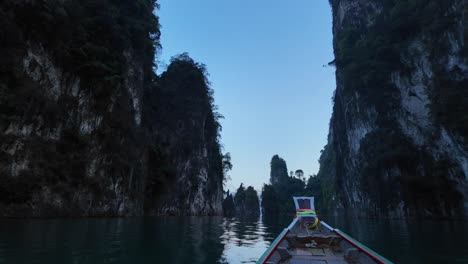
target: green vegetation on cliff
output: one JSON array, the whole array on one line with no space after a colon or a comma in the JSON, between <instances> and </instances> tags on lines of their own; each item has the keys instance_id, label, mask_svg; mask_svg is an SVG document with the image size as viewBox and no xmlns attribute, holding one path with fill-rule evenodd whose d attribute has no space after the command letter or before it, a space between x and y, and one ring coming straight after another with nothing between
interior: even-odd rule
<instances>
[{"instance_id":1,"label":"green vegetation on cliff","mask_svg":"<svg viewBox=\"0 0 468 264\"><path fill-rule=\"evenodd\" d=\"M235 204L236 208L236 212L240 215L258 215L259 213L259 201L257 193L252 186L247 187L247 189L245 189L242 183L237 190L234 199Z\"/></svg>"},{"instance_id":2,"label":"green vegetation on cliff","mask_svg":"<svg viewBox=\"0 0 468 264\"><path fill-rule=\"evenodd\" d=\"M228 190L226 197L223 202L223 210L225 216L248 216L246 217L253 216L258 216L260 212L259 198L258 197L257 192L251 185L246 189L242 183L241 184L233 197Z\"/></svg>"},{"instance_id":3,"label":"green vegetation on cliff","mask_svg":"<svg viewBox=\"0 0 468 264\"><path fill-rule=\"evenodd\" d=\"M153 82L154 55L159 47L159 28L158 19L153 13L156 1L137 1L13 1L7 0L0 3L0 56L2 60L0 68L0 139L2 147L0 163L0 203L23 205L28 202L32 204L44 202L42 198L34 197L38 192L50 193L49 197L57 195L56 199L68 205L61 209L63 214L85 214L77 203L89 203L88 198L81 201L69 191L78 189L93 201L118 195L113 191L102 187L117 184L117 175L135 174L134 179L142 178L141 170L134 170L139 150L143 143L142 138L128 107L128 95L123 87L132 63L142 66L141 81L145 87ZM122 192L134 199L142 181L132 181L130 177L125 177ZM91 158L97 152L110 153L104 165L95 171L89 169ZM117 212L120 202L110 207L111 214ZM94 114L94 123L83 125L84 119L92 119ZM18 133L23 127L30 127L23 133ZM101 172L114 177L100 177ZM86 133L87 129L92 129L93 133ZM53 210L48 208L48 213L53 214ZM89 127L100 122L99 126ZM97 151L96 143L101 147Z\"/></svg>"},{"instance_id":4,"label":"green vegetation on cliff","mask_svg":"<svg viewBox=\"0 0 468 264\"><path fill-rule=\"evenodd\" d=\"M167 69L160 76L156 76L155 55L159 49L160 26L155 11L158 6L155 0L125 0L15 1L7 0L0 3L0 56L3 60L0 69L0 215L23 216L84 215L140 215L144 213L157 214L221 214L223 176L231 167L229 155L222 155L220 141L220 116L216 109L205 66L194 61L186 54L174 57Z\"/></svg>"},{"instance_id":5,"label":"green vegetation on cliff","mask_svg":"<svg viewBox=\"0 0 468 264\"><path fill-rule=\"evenodd\" d=\"M172 213L175 204L179 204L174 208L183 208L187 201L193 201L201 188L207 197L219 196L226 173L232 168L229 152L225 155L221 154L220 136L221 126L219 122L222 117L215 109L213 90L210 88L205 65L196 62L185 53L172 58L170 64L157 80L153 89L148 91L145 97L145 114L144 125L148 126L154 141L153 152L156 156L160 155L170 162L156 165L159 167L149 171L149 178L150 184L147 186L149 201L158 202L158 206ZM200 176L204 173L206 168L207 178L203 181ZM170 195L171 191L177 193L177 199ZM161 197L162 193L163 199L159 201L152 196ZM180 165L189 163L189 168ZM165 170L161 171L161 166L165 166ZM221 203L218 209L221 214Z\"/></svg>"},{"instance_id":6,"label":"green vegetation on cliff","mask_svg":"<svg viewBox=\"0 0 468 264\"><path fill-rule=\"evenodd\" d=\"M439 1L435 0L388 0L376 1L330 0L333 11L334 25L334 42L337 88L334 98L333 115L331 120L329 141L320 159L321 167L314 186L321 186L322 202L335 206L358 209L369 215L379 215L392 214L397 217L424 215L443 216L456 216L463 206L463 191L466 195L466 156L468 132L467 119L468 106L467 59L466 3L462 0Z\"/></svg>"},{"instance_id":7,"label":"green vegetation on cliff","mask_svg":"<svg viewBox=\"0 0 468 264\"><path fill-rule=\"evenodd\" d=\"M372 23L368 25L368 20L360 20L356 18L357 22L345 24L334 40L336 67L340 69L339 77L343 84L344 89L339 93L343 96L358 92L369 103L376 107L377 112L384 114L389 108L398 106L399 93L391 81L391 73L396 72L407 72L412 70L408 64L402 58L401 54L412 56L409 54L405 54L410 43L423 34L431 38L428 52L437 55L448 51L447 42L440 40L440 34L451 29L456 25L456 20L446 15L450 8L454 6L455 0L446 1L408 0L399 1L395 0L383 0L381 11L368 18ZM331 0L332 6L337 9L337 1Z\"/></svg>"},{"instance_id":8,"label":"green vegetation on cliff","mask_svg":"<svg viewBox=\"0 0 468 264\"><path fill-rule=\"evenodd\" d=\"M278 214L294 214L295 209L292 197L306 194L305 185L306 185L304 181L298 178L288 176L288 169L285 160L274 154L270 163L271 169L270 173L271 177L270 180L271 184L264 184L262 192L262 210L265 215ZM301 175L299 171L297 175Z\"/></svg>"},{"instance_id":9,"label":"green vegetation on cliff","mask_svg":"<svg viewBox=\"0 0 468 264\"><path fill-rule=\"evenodd\" d=\"M111 87L118 86L122 82L128 59L125 54L132 55L134 51L138 51L138 58L129 58L141 60L146 84L150 83L155 75L153 70L154 64L153 58L160 46L159 41L160 33L158 19L153 12L157 4L155 0L121 1L98 0L72 1L17 1L5 0L0 7L0 16L2 27L0 31L0 38L3 42L2 55L10 62L16 59L20 51L26 47L26 42L32 42L45 48L66 73L79 76L83 87L87 87L96 98L96 106L105 107L111 93ZM7 64L2 64L3 82L14 82L14 69L8 69Z\"/></svg>"},{"instance_id":10,"label":"green vegetation on cliff","mask_svg":"<svg viewBox=\"0 0 468 264\"><path fill-rule=\"evenodd\" d=\"M226 197L223 201L223 215L229 217L231 217L235 215L235 207L234 200L232 194L231 194L228 189L226 196Z\"/></svg>"}]
</instances>

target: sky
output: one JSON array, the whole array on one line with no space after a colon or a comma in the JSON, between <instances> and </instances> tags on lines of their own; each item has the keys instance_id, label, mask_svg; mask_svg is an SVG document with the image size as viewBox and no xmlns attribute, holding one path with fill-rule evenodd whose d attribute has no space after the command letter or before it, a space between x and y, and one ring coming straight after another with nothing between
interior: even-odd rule
<instances>
[{"instance_id":1,"label":"sky","mask_svg":"<svg viewBox=\"0 0 468 264\"><path fill-rule=\"evenodd\" d=\"M332 108L332 95L335 88L335 68L323 66L333 60L331 10L327 0L293 0L287 1L267 0L159 0L160 8L156 13L160 18L162 52L157 59L160 65L168 64L171 57L187 51L195 61L206 64L216 103L219 107L219 112L226 118L222 120L221 142L224 146L223 152L231 152L233 168L229 173L231 180L227 182L225 189L236 190L241 182L246 186L254 186L259 192L264 184L269 182L270 162L273 155L277 154L287 161L288 171L302 169L306 176L318 173L320 152L326 144Z\"/></svg>"}]
</instances>

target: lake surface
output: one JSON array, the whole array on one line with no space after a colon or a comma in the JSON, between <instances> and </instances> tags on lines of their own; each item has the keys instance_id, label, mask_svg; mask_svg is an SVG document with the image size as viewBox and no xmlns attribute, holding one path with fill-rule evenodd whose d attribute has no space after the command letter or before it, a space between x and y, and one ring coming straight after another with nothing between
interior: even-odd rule
<instances>
[{"instance_id":1,"label":"lake surface","mask_svg":"<svg viewBox=\"0 0 468 264\"><path fill-rule=\"evenodd\" d=\"M245 219L214 217L144 217L140 218L99 218L65 219L0 220L0 263L46 263L50 264L75 263L254 263L291 219L287 217L271 219ZM396 263L468 263L468 222L456 221L412 221L347 219L343 217L323 217L332 226L339 228Z\"/></svg>"}]
</instances>

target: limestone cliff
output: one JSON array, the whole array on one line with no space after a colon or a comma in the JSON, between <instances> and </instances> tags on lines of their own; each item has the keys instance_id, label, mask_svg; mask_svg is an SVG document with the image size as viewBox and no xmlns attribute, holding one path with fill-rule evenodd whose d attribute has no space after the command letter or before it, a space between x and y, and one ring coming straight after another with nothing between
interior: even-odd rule
<instances>
[{"instance_id":1,"label":"limestone cliff","mask_svg":"<svg viewBox=\"0 0 468 264\"><path fill-rule=\"evenodd\" d=\"M468 114L467 14L468 7L465 0L430 1L416 0L397 1L393 0L329 0L332 8L335 59L337 88L334 97L333 115L330 124L329 142L322 155L319 176L329 180L328 188L334 194L327 194L329 200L334 199L334 205L358 214L397 217L427 216L442 217L460 217L468 212Z\"/></svg>"},{"instance_id":2,"label":"limestone cliff","mask_svg":"<svg viewBox=\"0 0 468 264\"><path fill-rule=\"evenodd\" d=\"M212 186L201 185L197 190L197 195L188 195L184 203L203 204L188 210L180 210L179 214L203 214L220 212L204 208L219 208L221 203L222 181L222 169L207 173L211 157L204 156L203 149L216 147L200 136L193 139L197 143L192 154L201 160L197 167L186 159L172 160L174 153L154 135L164 133L173 141L178 141L182 135L174 132L166 122L151 126L142 119L157 119L146 112L153 102L144 99L147 93L157 88L157 77L153 71L154 54L159 47L159 20L152 12L157 3L151 0L133 1L109 1L105 0L65 1L7 1L0 3L0 172L0 216L59 216L140 215L157 211L158 200L172 184L156 186L162 182L183 181L187 173L203 182L209 177L216 178ZM182 115L175 117L170 114L178 109L167 109L157 114L173 120L190 118ZM182 188L170 193L173 197L186 194ZM212 113L211 105L202 105L200 111ZM192 121L202 123L204 116L193 116ZM210 132L217 134L217 127L210 127ZM184 90L175 92L184 98ZM191 151L192 145L186 147Z\"/></svg>"},{"instance_id":3,"label":"limestone cliff","mask_svg":"<svg viewBox=\"0 0 468 264\"><path fill-rule=\"evenodd\" d=\"M146 111L146 121L151 133L152 141L157 142L157 151L167 159L168 164L165 171L162 175L168 175L162 179L155 171L161 170L160 164L150 164L152 177L156 177L156 187L159 191L160 197L155 201L157 205L152 212L156 214L187 215L222 215L223 183L223 156L220 151L219 132L221 127L219 123L220 114L214 111L213 91L209 86L204 65L194 62L186 53L173 58L167 69L158 79L155 89L148 91L145 101L147 106L152 107Z\"/></svg>"}]
</instances>

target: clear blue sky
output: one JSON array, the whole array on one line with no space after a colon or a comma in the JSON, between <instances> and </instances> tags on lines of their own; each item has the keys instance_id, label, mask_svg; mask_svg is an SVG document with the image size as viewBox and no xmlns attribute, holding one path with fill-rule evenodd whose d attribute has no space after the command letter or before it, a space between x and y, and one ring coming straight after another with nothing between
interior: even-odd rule
<instances>
[{"instance_id":1,"label":"clear blue sky","mask_svg":"<svg viewBox=\"0 0 468 264\"><path fill-rule=\"evenodd\" d=\"M158 60L168 63L171 56L187 51L194 60L206 64L219 110L226 118L222 121L222 142L226 151L231 152L234 169L230 172L231 179L226 186L233 192L242 181L246 185L252 185L258 190L269 181L269 163L273 154L278 154L286 160L289 170L303 169L306 175L317 173L320 151L326 143L332 106L331 98L335 87L334 68L322 66L333 60L331 10L327 0L294 0L288 1L266 0L159 0L161 7L157 12L162 26L162 53Z\"/></svg>"}]
</instances>

